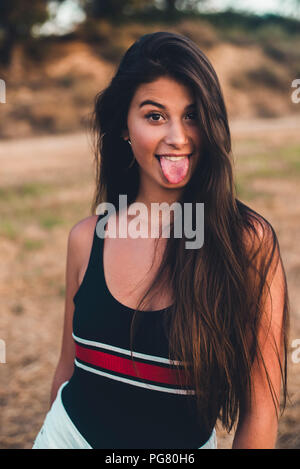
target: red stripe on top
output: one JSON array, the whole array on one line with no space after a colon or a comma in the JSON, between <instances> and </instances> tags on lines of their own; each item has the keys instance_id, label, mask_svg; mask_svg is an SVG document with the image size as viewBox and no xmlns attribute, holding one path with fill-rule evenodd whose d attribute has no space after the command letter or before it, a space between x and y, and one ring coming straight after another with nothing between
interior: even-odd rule
<instances>
[{"instance_id":1,"label":"red stripe on top","mask_svg":"<svg viewBox=\"0 0 300 469\"><path fill-rule=\"evenodd\" d=\"M183 370L178 370L150 364L134 362L134 365L131 359L124 358L100 351L89 349L75 343L76 349L76 357L83 361L96 366L104 368L108 370L160 383L176 385L180 384L177 378L179 372L181 378L184 384L183 376L184 378ZM135 371L135 367L137 368L137 372Z\"/></svg>"}]
</instances>

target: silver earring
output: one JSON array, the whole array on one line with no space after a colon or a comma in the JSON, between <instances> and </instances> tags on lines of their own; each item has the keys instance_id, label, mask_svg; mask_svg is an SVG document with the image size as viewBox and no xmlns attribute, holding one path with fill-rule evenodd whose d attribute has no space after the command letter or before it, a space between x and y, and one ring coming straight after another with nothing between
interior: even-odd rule
<instances>
[{"instance_id":1,"label":"silver earring","mask_svg":"<svg viewBox=\"0 0 300 469\"><path fill-rule=\"evenodd\" d=\"M130 145L132 145L130 139L127 140Z\"/></svg>"}]
</instances>

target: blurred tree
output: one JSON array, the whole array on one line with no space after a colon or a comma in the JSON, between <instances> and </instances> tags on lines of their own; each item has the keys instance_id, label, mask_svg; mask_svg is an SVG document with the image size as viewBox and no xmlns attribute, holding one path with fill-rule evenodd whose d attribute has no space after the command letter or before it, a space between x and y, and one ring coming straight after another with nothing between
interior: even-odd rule
<instances>
[{"instance_id":1,"label":"blurred tree","mask_svg":"<svg viewBox=\"0 0 300 469\"><path fill-rule=\"evenodd\" d=\"M7 65L10 63L12 51L15 44L20 41L24 42L32 37L32 27L37 24L43 24L49 17L48 5L49 1L45 0L31 0L30 3L23 0L0 0L0 63L3 65ZM64 0L56 0L56 3L62 2Z\"/></svg>"},{"instance_id":2,"label":"blurred tree","mask_svg":"<svg viewBox=\"0 0 300 469\"><path fill-rule=\"evenodd\" d=\"M300 16L300 0L293 0L294 10L295 16L299 18Z\"/></svg>"},{"instance_id":3,"label":"blurred tree","mask_svg":"<svg viewBox=\"0 0 300 469\"><path fill-rule=\"evenodd\" d=\"M172 13L176 10L175 3L176 5L176 0L166 0L166 10L171 13Z\"/></svg>"},{"instance_id":4,"label":"blurred tree","mask_svg":"<svg viewBox=\"0 0 300 469\"><path fill-rule=\"evenodd\" d=\"M207 0L164 0L164 8L167 13L173 14L177 12L179 11L177 10L184 11L189 11L196 10L200 3L201 4L206 3L209 1Z\"/></svg>"},{"instance_id":5,"label":"blurred tree","mask_svg":"<svg viewBox=\"0 0 300 469\"><path fill-rule=\"evenodd\" d=\"M120 18L124 15L129 12L133 13L141 10L146 7L153 6L155 2L154 0L109 0L111 1L103 0L79 0L80 5L85 12L88 18L100 19L113 19Z\"/></svg>"},{"instance_id":6,"label":"blurred tree","mask_svg":"<svg viewBox=\"0 0 300 469\"><path fill-rule=\"evenodd\" d=\"M80 6L84 11L88 20L91 19L108 19L110 22L115 20L119 21L126 17L141 13L151 16L156 12L164 18L174 19L179 16L183 12L187 12L196 11L199 4L207 3L210 0L108 0L78 0Z\"/></svg>"}]
</instances>

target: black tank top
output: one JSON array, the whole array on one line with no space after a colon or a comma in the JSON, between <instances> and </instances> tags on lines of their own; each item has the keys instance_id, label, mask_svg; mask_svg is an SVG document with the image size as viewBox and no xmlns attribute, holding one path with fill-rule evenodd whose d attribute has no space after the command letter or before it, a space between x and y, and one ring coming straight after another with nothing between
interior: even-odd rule
<instances>
[{"instance_id":1,"label":"black tank top","mask_svg":"<svg viewBox=\"0 0 300 469\"><path fill-rule=\"evenodd\" d=\"M73 336L76 350L74 373L62 392L62 402L67 413L78 430L92 448L117 449L131 448L154 449L199 448L209 439L212 429L207 429L197 413L194 391L177 378L183 368L179 362L170 361L166 325L171 318L171 307L153 311L137 311L138 328L130 349L130 327L134 310L118 302L111 294L106 283L103 266L103 250L104 240L96 234L96 223L89 262L82 282L74 298ZM133 349L134 364L131 355Z\"/></svg>"}]
</instances>

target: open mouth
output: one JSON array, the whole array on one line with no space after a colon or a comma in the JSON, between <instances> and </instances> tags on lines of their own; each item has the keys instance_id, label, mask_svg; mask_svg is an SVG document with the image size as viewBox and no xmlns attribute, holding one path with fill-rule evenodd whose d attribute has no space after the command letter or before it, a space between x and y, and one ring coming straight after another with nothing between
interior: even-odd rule
<instances>
[{"instance_id":1,"label":"open mouth","mask_svg":"<svg viewBox=\"0 0 300 469\"><path fill-rule=\"evenodd\" d=\"M169 183L173 184L177 184L181 182L185 178L187 174L189 169L191 154L184 156L169 156L155 155L160 164L161 170L165 178Z\"/></svg>"}]
</instances>

